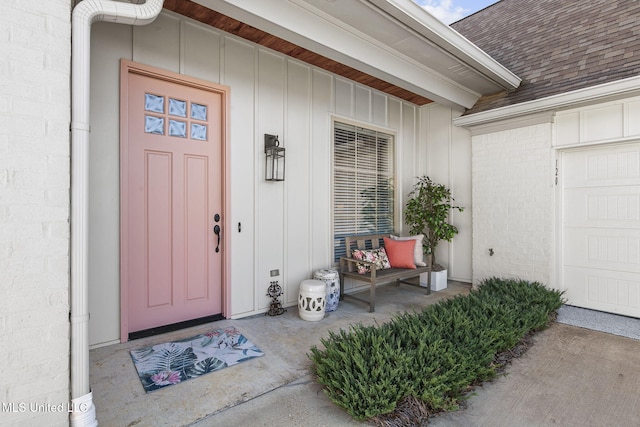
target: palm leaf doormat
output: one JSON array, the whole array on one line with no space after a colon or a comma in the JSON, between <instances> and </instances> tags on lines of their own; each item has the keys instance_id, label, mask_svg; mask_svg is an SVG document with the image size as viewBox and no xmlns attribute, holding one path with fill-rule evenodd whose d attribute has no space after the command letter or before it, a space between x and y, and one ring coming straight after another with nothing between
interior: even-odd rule
<instances>
[{"instance_id":1,"label":"palm leaf doormat","mask_svg":"<svg viewBox=\"0 0 640 427\"><path fill-rule=\"evenodd\" d=\"M134 363L143 386L146 392L157 390L169 386L257 357L264 356L263 352L233 327L218 329L196 336L176 341L165 343L130 351Z\"/></svg>"}]
</instances>

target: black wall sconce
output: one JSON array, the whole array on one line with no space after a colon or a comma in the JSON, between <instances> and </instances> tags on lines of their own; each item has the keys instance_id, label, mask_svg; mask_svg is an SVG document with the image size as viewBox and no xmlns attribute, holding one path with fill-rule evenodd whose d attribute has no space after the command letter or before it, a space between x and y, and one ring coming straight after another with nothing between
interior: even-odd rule
<instances>
[{"instance_id":1,"label":"black wall sconce","mask_svg":"<svg viewBox=\"0 0 640 427\"><path fill-rule=\"evenodd\" d=\"M265 134L265 152L266 156L265 179L267 181L284 181L285 173L285 147L279 147L280 143L277 135L273 135Z\"/></svg>"}]
</instances>

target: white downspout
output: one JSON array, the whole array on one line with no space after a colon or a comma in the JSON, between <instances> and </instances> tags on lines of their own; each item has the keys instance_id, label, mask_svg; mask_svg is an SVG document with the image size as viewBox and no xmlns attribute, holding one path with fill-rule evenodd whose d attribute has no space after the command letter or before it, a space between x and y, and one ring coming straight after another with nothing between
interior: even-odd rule
<instances>
[{"instance_id":1,"label":"white downspout","mask_svg":"<svg viewBox=\"0 0 640 427\"><path fill-rule=\"evenodd\" d=\"M70 426L98 426L89 381L89 368L88 253L88 180L90 116L90 41L91 25L97 21L103 21L133 25L145 25L152 22L162 10L163 0L148 0L143 4L137 5L109 0L83 0L73 9L72 20L72 40L71 159L71 317L71 355L70 360L71 382L71 403Z\"/></svg>"}]
</instances>

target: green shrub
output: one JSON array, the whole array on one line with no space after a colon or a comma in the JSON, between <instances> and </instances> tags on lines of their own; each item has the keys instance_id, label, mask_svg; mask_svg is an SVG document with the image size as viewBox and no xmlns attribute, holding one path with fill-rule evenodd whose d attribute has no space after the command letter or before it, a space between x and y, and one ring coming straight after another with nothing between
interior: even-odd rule
<instances>
[{"instance_id":1,"label":"green shrub","mask_svg":"<svg viewBox=\"0 0 640 427\"><path fill-rule=\"evenodd\" d=\"M542 329L548 324L551 313L555 312L562 304L562 293L547 289L543 285L519 280L492 278L484 281L467 296L460 296L429 307L419 313L401 314L388 323L378 326L352 326L349 331L331 332L328 338L320 340L324 349L312 346L309 356L313 364L313 369L327 396L356 419L363 420L393 412L398 402L409 396L420 399L434 412L455 409L470 386L495 377L497 367L493 362L497 354L512 348L528 333Z\"/></svg>"}]
</instances>

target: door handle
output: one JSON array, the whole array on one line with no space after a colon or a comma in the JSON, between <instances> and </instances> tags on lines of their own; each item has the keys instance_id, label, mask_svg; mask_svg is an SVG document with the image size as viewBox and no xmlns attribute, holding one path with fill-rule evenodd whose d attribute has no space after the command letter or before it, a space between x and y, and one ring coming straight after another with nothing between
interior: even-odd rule
<instances>
[{"instance_id":1,"label":"door handle","mask_svg":"<svg viewBox=\"0 0 640 427\"><path fill-rule=\"evenodd\" d=\"M215 252L219 252L221 250L219 249L221 236L220 234L221 230L220 226L216 224L213 229L214 234L218 235L217 236L217 245L215 251Z\"/></svg>"}]
</instances>

